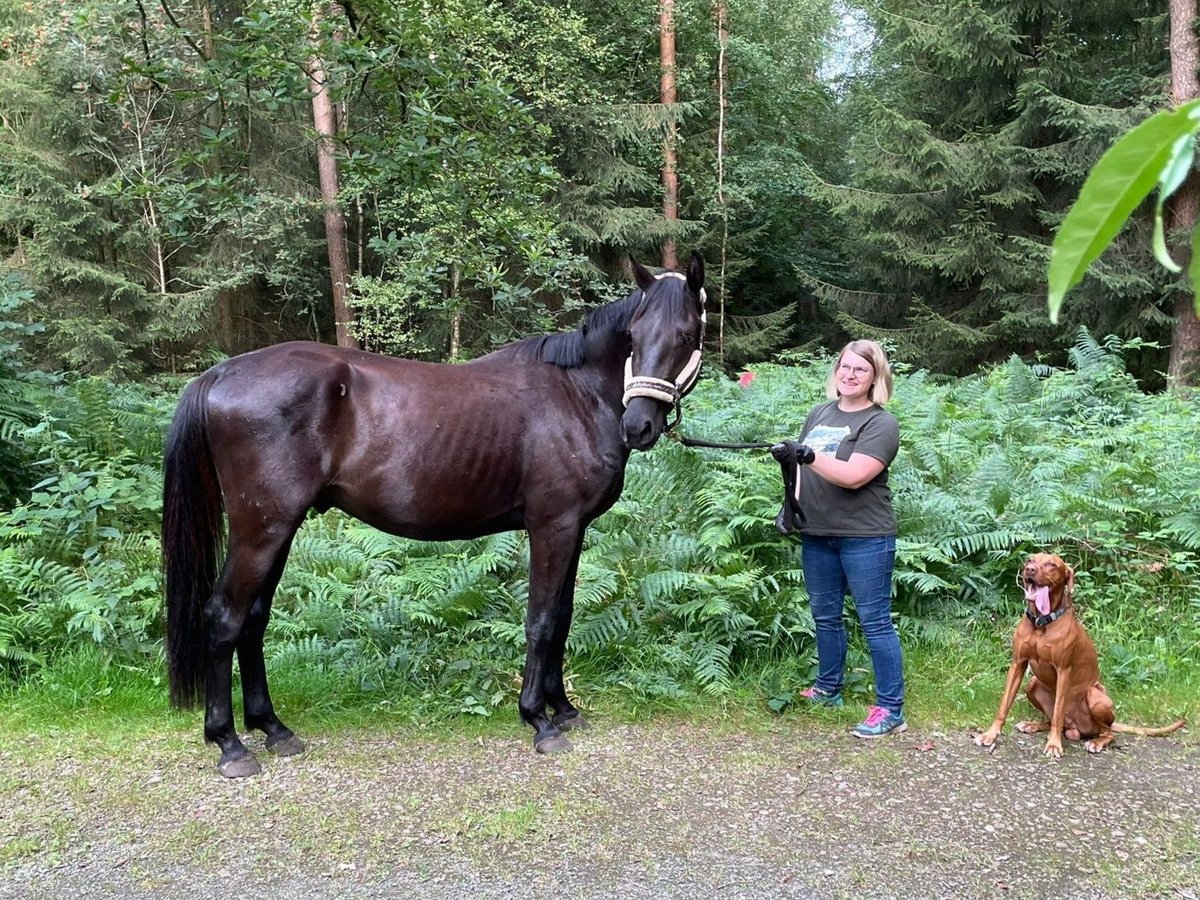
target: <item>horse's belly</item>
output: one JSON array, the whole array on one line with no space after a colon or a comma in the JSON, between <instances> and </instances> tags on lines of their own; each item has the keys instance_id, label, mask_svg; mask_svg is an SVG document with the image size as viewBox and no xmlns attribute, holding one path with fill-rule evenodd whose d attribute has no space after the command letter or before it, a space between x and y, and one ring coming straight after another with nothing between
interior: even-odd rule
<instances>
[{"instance_id":1,"label":"horse's belly","mask_svg":"<svg viewBox=\"0 0 1200 900\"><path fill-rule=\"evenodd\" d=\"M472 492L468 486L457 490L411 490L402 485L391 485L390 489L356 490L335 486L323 493L321 505L335 507L379 529L395 535L421 540L450 540L467 539L498 532L524 528L523 508L514 502L498 502L499 498L487 495L486 491Z\"/></svg>"}]
</instances>

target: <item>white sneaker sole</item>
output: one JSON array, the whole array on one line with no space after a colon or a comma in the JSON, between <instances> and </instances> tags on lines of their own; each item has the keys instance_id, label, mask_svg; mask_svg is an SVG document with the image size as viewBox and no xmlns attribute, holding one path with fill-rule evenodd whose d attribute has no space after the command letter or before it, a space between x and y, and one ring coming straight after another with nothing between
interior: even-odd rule
<instances>
[{"instance_id":1,"label":"white sneaker sole","mask_svg":"<svg viewBox=\"0 0 1200 900\"><path fill-rule=\"evenodd\" d=\"M891 730L878 734L865 734L853 729L850 733L859 738L868 740L881 738L905 732L907 729L907 723L902 723Z\"/></svg>"}]
</instances>

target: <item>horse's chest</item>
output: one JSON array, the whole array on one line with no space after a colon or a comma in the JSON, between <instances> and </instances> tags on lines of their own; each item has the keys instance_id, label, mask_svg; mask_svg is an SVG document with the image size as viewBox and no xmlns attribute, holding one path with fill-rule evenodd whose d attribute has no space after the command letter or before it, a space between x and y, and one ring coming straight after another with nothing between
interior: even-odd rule
<instances>
[{"instance_id":1,"label":"horse's chest","mask_svg":"<svg viewBox=\"0 0 1200 900\"><path fill-rule=\"evenodd\" d=\"M606 501L610 506L619 496L623 488L626 459L623 455L615 451L596 450L592 452L574 455L568 467L571 476L583 493L593 496L599 501Z\"/></svg>"}]
</instances>

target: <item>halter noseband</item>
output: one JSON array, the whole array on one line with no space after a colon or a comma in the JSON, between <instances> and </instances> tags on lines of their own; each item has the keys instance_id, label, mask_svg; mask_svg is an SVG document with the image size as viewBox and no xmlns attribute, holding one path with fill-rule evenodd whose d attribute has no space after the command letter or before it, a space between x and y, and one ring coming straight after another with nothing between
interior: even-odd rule
<instances>
[{"instance_id":1,"label":"halter noseband","mask_svg":"<svg viewBox=\"0 0 1200 900\"><path fill-rule=\"evenodd\" d=\"M706 312L704 308L707 294L702 287L699 294L701 305L701 342L673 382L651 376L634 375L632 369L632 353L626 361L624 384L625 388L622 401L625 408L634 397L645 397L661 401L673 406L676 414L675 421L667 425L668 430L679 422L681 415L679 404L682 397L687 395L694 387L699 377L704 329L706 325ZM654 277L658 279L670 277L686 280L686 275L674 272L666 272Z\"/></svg>"}]
</instances>

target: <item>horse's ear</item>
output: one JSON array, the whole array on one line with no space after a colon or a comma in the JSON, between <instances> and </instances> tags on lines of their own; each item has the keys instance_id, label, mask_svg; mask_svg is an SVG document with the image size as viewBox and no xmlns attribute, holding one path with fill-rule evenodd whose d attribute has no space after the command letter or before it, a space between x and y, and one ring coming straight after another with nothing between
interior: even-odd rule
<instances>
[{"instance_id":1,"label":"horse's ear","mask_svg":"<svg viewBox=\"0 0 1200 900\"><path fill-rule=\"evenodd\" d=\"M686 277L689 288L698 296L700 296L704 281L704 265L703 258L697 251L693 250L691 254L686 273Z\"/></svg>"},{"instance_id":2,"label":"horse's ear","mask_svg":"<svg viewBox=\"0 0 1200 900\"><path fill-rule=\"evenodd\" d=\"M654 283L655 279L651 273L634 258L630 255L630 261L635 280L640 289L644 291Z\"/></svg>"}]
</instances>

